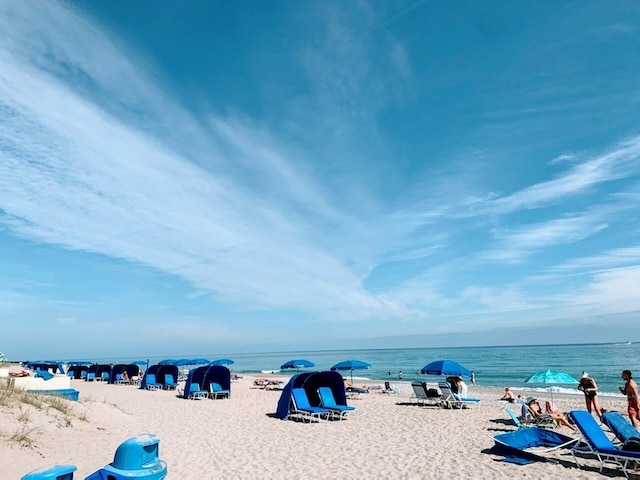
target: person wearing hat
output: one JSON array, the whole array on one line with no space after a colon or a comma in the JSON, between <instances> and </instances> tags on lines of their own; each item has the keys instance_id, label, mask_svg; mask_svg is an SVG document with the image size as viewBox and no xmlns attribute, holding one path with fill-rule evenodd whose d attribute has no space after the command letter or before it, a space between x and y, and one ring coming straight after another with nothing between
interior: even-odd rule
<instances>
[{"instance_id":1,"label":"person wearing hat","mask_svg":"<svg viewBox=\"0 0 640 480\"><path fill-rule=\"evenodd\" d=\"M582 376L579 382L577 389L583 391L585 397L586 407L589 413L592 413L592 410L595 410L596 414L601 418L602 412L598 404L597 393L598 387L596 381L589 376L588 372L582 371Z\"/></svg>"}]
</instances>

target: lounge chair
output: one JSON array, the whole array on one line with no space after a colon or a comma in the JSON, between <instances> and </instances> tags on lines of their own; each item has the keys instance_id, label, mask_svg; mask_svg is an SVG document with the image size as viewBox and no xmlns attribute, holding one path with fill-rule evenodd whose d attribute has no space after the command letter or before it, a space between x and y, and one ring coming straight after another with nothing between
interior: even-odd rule
<instances>
[{"instance_id":1,"label":"lounge chair","mask_svg":"<svg viewBox=\"0 0 640 480\"><path fill-rule=\"evenodd\" d=\"M474 398L463 398L453 392L448 382L438 382L438 386L442 392L443 396L441 403L445 408L468 408L469 405L479 405L481 400Z\"/></svg>"},{"instance_id":2,"label":"lounge chair","mask_svg":"<svg viewBox=\"0 0 640 480\"><path fill-rule=\"evenodd\" d=\"M596 456L600 463L600 472L602 472L605 462L612 463L618 465L621 469L626 478L629 478L627 467L630 462L635 462L640 461L640 452L625 451L615 446L600 427L589 412L580 410L574 410L568 414L580 431L582 435L582 441L588 448L587 452ZM585 454L585 450L574 447L571 452L578 468L580 466L575 453L581 452Z\"/></svg>"},{"instance_id":3,"label":"lounge chair","mask_svg":"<svg viewBox=\"0 0 640 480\"><path fill-rule=\"evenodd\" d=\"M96 374L93 372L89 372L91 373L88 373L85 379L85 381L91 382L96 380Z\"/></svg>"},{"instance_id":4,"label":"lounge chair","mask_svg":"<svg viewBox=\"0 0 640 480\"><path fill-rule=\"evenodd\" d=\"M109 382L110 377L110 373L105 371L106 372L102 372L101 376L101 380L105 382Z\"/></svg>"},{"instance_id":5,"label":"lounge chair","mask_svg":"<svg viewBox=\"0 0 640 480\"><path fill-rule=\"evenodd\" d=\"M192 383L190 384L189 395L189 399L195 400L193 399L207 398L208 396L208 392L204 390L201 390L200 385L197 383Z\"/></svg>"},{"instance_id":6,"label":"lounge chair","mask_svg":"<svg viewBox=\"0 0 640 480\"><path fill-rule=\"evenodd\" d=\"M520 419L510 407L504 407L505 410L514 423L518 429L532 427L535 426L530 423L523 423Z\"/></svg>"},{"instance_id":7,"label":"lounge chair","mask_svg":"<svg viewBox=\"0 0 640 480\"><path fill-rule=\"evenodd\" d=\"M308 419L310 423L313 418L319 419L323 417L327 418L332 413L329 409L325 408L312 406L309 401L306 392L303 388L294 388L291 390L292 398L292 408L290 411L291 414L300 415L300 418L304 421Z\"/></svg>"},{"instance_id":8,"label":"lounge chair","mask_svg":"<svg viewBox=\"0 0 640 480\"><path fill-rule=\"evenodd\" d=\"M355 410L355 407L347 405L343 405L337 404L336 400L330 387L319 387L318 390L322 407L331 410L332 416L336 416L342 419L347 413L347 412Z\"/></svg>"},{"instance_id":9,"label":"lounge chair","mask_svg":"<svg viewBox=\"0 0 640 480\"><path fill-rule=\"evenodd\" d=\"M528 404L522 404L522 412L521 419L525 422L537 426L549 428L554 428L558 426L551 415L545 414L536 413Z\"/></svg>"},{"instance_id":10,"label":"lounge chair","mask_svg":"<svg viewBox=\"0 0 640 480\"><path fill-rule=\"evenodd\" d=\"M116 374L114 384L129 384L129 381L123 378L122 374Z\"/></svg>"},{"instance_id":11,"label":"lounge chair","mask_svg":"<svg viewBox=\"0 0 640 480\"><path fill-rule=\"evenodd\" d=\"M430 389L425 382L412 382L411 385L413 390L413 394L409 399L412 404L415 399L417 405L430 405L434 406L439 405L442 399L442 396L439 390L435 389Z\"/></svg>"},{"instance_id":12,"label":"lounge chair","mask_svg":"<svg viewBox=\"0 0 640 480\"><path fill-rule=\"evenodd\" d=\"M163 388L168 390L175 389L178 385L174 380L174 378L172 374L168 373L166 373L164 377L164 381Z\"/></svg>"},{"instance_id":13,"label":"lounge chair","mask_svg":"<svg viewBox=\"0 0 640 480\"><path fill-rule=\"evenodd\" d=\"M209 398L216 399L219 397L225 398L223 397L229 398L230 396L230 390L227 390L223 389L221 385L215 382L211 382L210 387Z\"/></svg>"},{"instance_id":14,"label":"lounge chair","mask_svg":"<svg viewBox=\"0 0 640 480\"><path fill-rule=\"evenodd\" d=\"M162 388L161 384L157 383L155 374L154 373L150 373L145 376L146 380L145 381L145 389L148 390L158 390Z\"/></svg>"},{"instance_id":15,"label":"lounge chair","mask_svg":"<svg viewBox=\"0 0 640 480\"><path fill-rule=\"evenodd\" d=\"M640 451L640 432L634 428L628 420L617 411L605 412L601 417L602 423L608 427L610 431L614 434L616 438L622 445L622 449L626 451Z\"/></svg>"}]
</instances>

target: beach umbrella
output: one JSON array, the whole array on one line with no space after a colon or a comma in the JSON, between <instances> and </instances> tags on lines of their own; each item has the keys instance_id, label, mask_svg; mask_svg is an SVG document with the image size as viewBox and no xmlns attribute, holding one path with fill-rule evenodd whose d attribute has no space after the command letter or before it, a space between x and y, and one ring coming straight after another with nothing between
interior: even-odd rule
<instances>
[{"instance_id":1,"label":"beach umbrella","mask_svg":"<svg viewBox=\"0 0 640 480\"><path fill-rule=\"evenodd\" d=\"M338 363L331 367L331 371L351 371L351 383L353 386L353 370L361 370L368 369L372 366L365 362L359 360L349 359L351 360L346 360Z\"/></svg>"},{"instance_id":2,"label":"beach umbrella","mask_svg":"<svg viewBox=\"0 0 640 480\"><path fill-rule=\"evenodd\" d=\"M420 372L423 374L434 375L457 376L470 376L471 372L467 369L455 361L445 359L431 362L422 368Z\"/></svg>"},{"instance_id":3,"label":"beach umbrella","mask_svg":"<svg viewBox=\"0 0 640 480\"><path fill-rule=\"evenodd\" d=\"M210 362L210 365L215 366L220 366L231 365L235 363L233 360L224 358L220 358L222 359L213 360L215 361Z\"/></svg>"},{"instance_id":4,"label":"beach umbrella","mask_svg":"<svg viewBox=\"0 0 640 480\"><path fill-rule=\"evenodd\" d=\"M147 361L143 361L139 360L141 361L135 361L131 362L131 364L139 366L142 366L147 365Z\"/></svg>"},{"instance_id":5,"label":"beach umbrella","mask_svg":"<svg viewBox=\"0 0 640 480\"><path fill-rule=\"evenodd\" d=\"M288 361L281 365L280 369L294 369L298 370L301 368L311 368L315 366L313 362L303 359L297 359Z\"/></svg>"},{"instance_id":6,"label":"beach umbrella","mask_svg":"<svg viewBox=\"0 0 640 480\"><path fill-rule=\"evenodd\" d=\"M524 382L531 384L556 385L575 385L579 383L574 377L564 372L560 371L547 370L537 372L529 376ZM550 388L552 400L553 400L553 389Z\"/></svg>"},{"instance_id":7,"label":"beach umbrella","mask_svg":"<svg viewBox=\"0 0 640 480\"><path fill-rule=\"evenodd\" d=\"M183 366L192 364L192 360L184 358L183 359L177 360L175 364L177 366Z\"/></svg>"},{"instance_id":8,"label":"beach umbrella","mask_svg":"<svg viewBox=\"0 0 640 480\"><path fill-rule=\"evenodd\" d=\"M192 359L190 362L190 364L195 365L209 365L210 363L210 361L206 359L202 358L195 358L197 359Z\"/></svg>"},{"instance_id":9,"label":"beach umbrella","mask_svg":"<svg viewBox=\"0 0 640 480\"><path fill-rule=\"evenodd\" d=\"M166 359L159 362L159 365L175 365L177 364L177 360L173 359Z\"/></svg>"}]
</instances>

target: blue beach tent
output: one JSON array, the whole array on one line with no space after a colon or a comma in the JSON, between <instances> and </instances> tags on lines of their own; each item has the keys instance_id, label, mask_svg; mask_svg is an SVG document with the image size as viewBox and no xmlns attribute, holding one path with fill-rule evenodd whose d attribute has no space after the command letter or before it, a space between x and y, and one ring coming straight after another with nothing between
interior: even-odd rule
<instances>
[{"instance_id":1,"label":"blue beach tent","mask_svg":"<svg viewBox=\"0 0 640 480\"><path fill-rule=\"evenodd\" d=\"M110 384L112 384L116 381L117 375L121 375L122 373L126 371L128 378L139 375L139 366L132 364L115 364L112 369L109 381Z\"/></svg>"},{"instance_id":2,"label":"blue beach tent","mask_svg":"<svg viewBox=\"0 0 640 480\"><path fill-rule=\"evenodd\" d=\"M109 378L111 376L111 372L112 366L109 364L93 364L88 368L87 376L92 373L95 374L95 379L100 379L106 376Z\"/></svg>"},{"instance_id":3,"label":"blue beach tent","mask_svg":"<svg viewBox=\"0 0 640 480\"><path fill-rule=\"evenodd\" d=\"M80 365L77 364L69 366L67 374L70 377L74 379L83 379L86 377L89 367L88 365Z\"/></svg>"},{"instance_id":4,"label":"blue beach tent","mask_svg":"<svg viewBox=\"0 0 640 480\"><path fill-rule=\"evenodd\" d=\"M293 388L304 388L311 405L317 407L321 407L321 402L318 390L319 387L330 387L337 405L346 405L346 396L343 379L340 373L336 371L321 371L319 372L308 372L302 373L292 376L290 380L284 388L278 403L276 413L277 418L284 419L288 417L290 408L291 396L291 392Z\"/></svg>"},{"instance_id":5,"label":"blue beach tent","mask_svg":"<svg viewBox=\"0 0 640 480\"><path fill-rule=\"evenodd\" d=\"M165 384L165 375L169 374L173 376L174 383L177 382L179 372L177 365L165 364L157 364L149 367L141 381L140 388L142 389L146 389L146 380L149 374L154 374L158 384Z\"/></svg>"},{"instance_id":6,"label":"blue beach tent","mask_svg":"<svg viewBox=\"0 0 640 480\"><path fill-rule=\"evenodd\" d=\"M183 397L187 399L189 398L191 384L196 383L199 385L201 390L209 391L211 383L216 383L220 385L223 390L231 391L231 377L229 369L223 366L214 365L212 366L204 366L196 368L190 371L186 381Z\"/></svg>"}]
</instances>

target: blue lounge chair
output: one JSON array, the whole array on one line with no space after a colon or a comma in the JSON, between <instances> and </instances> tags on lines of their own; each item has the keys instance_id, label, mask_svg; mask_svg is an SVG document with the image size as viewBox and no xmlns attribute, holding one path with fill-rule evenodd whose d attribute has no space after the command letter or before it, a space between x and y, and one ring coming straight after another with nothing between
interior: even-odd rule
<instances>
[{"instance_id":1,"label":"blue lounge chair","mask_svg":"<svg viewBox=\"0 0 640 480\"><path fill-rule=\"evenodd\" d=\"M309 401L306 392L303 388L294 388L291 390L292 398L292 408L290 411L291 414L299 415L304 422L307 418L310 423L313 418L319 419L323 417L328 417L331 413L330 409L312 406Z\"/></svg>"},{"instance_id":2,"label":"blue lounge chair","mask_svg":"<svg viewBox=\"0 0 640 480\"><path fill-rule=\"evenodd\" d=\"M95 372L92 372L88 373L85 379L85 381L91 382L96 380L96 376Z\"/></svg>"},{"instance_id":3,"label":"blue lounge chair","mask_svg":"<svg viewBox=\"0 0 640 480\"><path fill-rule=\"evenodd\" d=\"M211 382L210 384L210 388L209 397L213 399L217 399L219 397L223 397L229 398L230 394L230 390L227 390L223 389L221 385L215 382Z\"/></svg>"},{"instance_id":4,"label":"blue lounge chair","mask_svg":"<svg viewBox=\"0 0 640 480\"><path fill-rule=\"evenodd\" d=\"M189 393L189 399L194 399L207 398L208 396L208 392L204 390L201 390L200 385L197 383L192 383L190 384Z\"/></svg>"},{"instance_id":5,"label":"blue lounge chair","mask_svg":"<svg viewBox=\"0 0 640 480\"><path fill-rule=\"evenodd\" d=\"M320 397L322 407L327 409L331 411L332 416L336 416L340 418L343 418L349 410L350 411L355 410L355 407L347 405L339 405L336 401L332 391L330 387L325 386L318 388L318 392Z\"/></svg>"},{"instance_id":6,"label":"blue lounge chair","mask_svg":"<svg viewBox=\"0 0 640 480\"><path fill-rule=\"evenodd\" d=\"M123 378L122 374L116 374L116 377L114 383L117 384L129 384L129 381Z\"/></svg>"},{"instance_id":7,"label":"blue lounge chair","mask_svg":"<svg viewBox=\"0 0 640 480\"><path fill-rule=\"evenodd\" d=\"M601 422L609 428L609 429L621 443L623 450L632 451L640 451L640 432L634 428L626 418L616 411L604 413L601 417Z\"/></svg>"},{"instance_id":8,"label":"blue lounge chair","mask_svg":"<svg viewBox=\"0 0 640 480\"><path fill-rule=\"evenodd\" d=\"M155 374L151 373L145 376L145 389L150 390L158 390L162 388L162 385L157 382Z\"/></svg>"},{"instance_id":9,"label":"blue lounge chair","mask_svg":"<svg viewBox=\"0 0 640 480\"><path fill-rule=\"evenodd\" d=\"M630 478L627 469L629 462L640 461L640 452L625 451L615 446L602 430L590 413L586 411L577 410L569 412L569 416L573 421L581 432L583 442L588 448L587 452L596 456L600 463L600 472L602 472L605 462L616 464L621 468L626 478ZM574 447L572 450L572 454L577 466L580 466L576 457L576 453L585 451Z\"/></svg>"},{"instance_id":10,"label":"blue lounge chair","mask_svg":"<svg viewBox=\"0 0 640 480\"><path fill-rule=\"evenodd\" d=\"M164 375L164 381L163 388L168 390L175 389L176 389L178 385L174 380L174 378L172 374L168 373Z\"/></svg>"},{"instance_id":11,"label":"blue lounge chair","mask_svg":"<svg viewBox=\"0 0 640 480\"><path fill-rule=\"evenodd\" d=\"M510 417L514 423L518 428L519 429L524 428L533 427L534 425L527 423L523 423L517 416L513 410L509 407L505 407L505 410Z\"/></svg>"},{"instance_id":12,"label":"blue lounge chair","mask_svg":"<svg viewBox=\"0 0 640 480\"><path fill-rule=\"evenodd\" d=\"M105 371L106 372L102 372L101 376L101 380L107 382L109 382L110 377L110 373Z\"/></svg>"}]
</instances>

